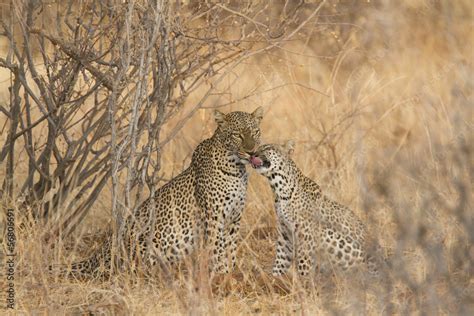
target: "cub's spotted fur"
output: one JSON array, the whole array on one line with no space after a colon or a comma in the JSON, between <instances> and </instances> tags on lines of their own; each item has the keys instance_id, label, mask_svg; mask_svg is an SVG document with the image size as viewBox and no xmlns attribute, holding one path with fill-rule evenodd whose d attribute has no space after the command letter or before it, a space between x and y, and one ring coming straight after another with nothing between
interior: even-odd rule
<instances>
[{"instance_id":1,"label":"cub's spotted fur","mask_svg":"<svg viewBox=\"0 0 474 316\"><path fill-rule=\"evenodd\" d=\"M301 275L306 275L316 267L316 261L323 266L336 267L346 270L365 262L369 263L369 271L376 273L373 260L367 261L366 229L362 223L350 209L328 198L322 194L320 186L304 175L289 156L293 150L293 144L290 140L285 146L271 144L263 145L248 159L257 172L265 176L269 181L275 196L275 207L278 219L278 236L276 252L276 257L273 268L273 275L282 275L288 270L294 260L298 271Z\"/></svg>"}]
</instances>

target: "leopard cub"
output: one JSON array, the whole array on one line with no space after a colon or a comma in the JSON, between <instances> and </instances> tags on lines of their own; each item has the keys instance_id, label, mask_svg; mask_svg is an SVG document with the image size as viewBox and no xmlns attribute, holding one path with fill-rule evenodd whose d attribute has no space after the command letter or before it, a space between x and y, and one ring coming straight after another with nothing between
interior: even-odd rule
<instances>
[{"instance_id":1,"label":"leopard cub","mask_svg":"<svg viewBox=\"0 0 474 316\"><path fill-rule=\"evenodd\" d=\"M276 251L276 257L273 267L273 275L282 275L288 270L294 260L299 274L306 275L316 267L315 260L323 267L330 267L345 270L357 266L367 265L369 272L376 274L376 265L373 257L367 255L366 237L367 233L364 225L350 209L334 201L323 195L319 185L309 178L305 176L290 157L293 150L293 142L289 141L284 145L270 144L262 145L250 156L249 161L253 168L268 179L275 196L275 207L278 219L278 237Z\"/></svg>"}]
</instances>

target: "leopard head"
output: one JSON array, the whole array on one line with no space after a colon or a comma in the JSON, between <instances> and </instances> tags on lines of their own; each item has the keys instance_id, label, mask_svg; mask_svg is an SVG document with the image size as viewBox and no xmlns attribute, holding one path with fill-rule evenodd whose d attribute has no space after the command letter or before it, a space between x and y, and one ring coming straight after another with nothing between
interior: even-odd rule
<instances>
[{"instance_id":1,"label":"leopard head","mask_svg":"<svg viewBox=\"0 0 474 316\"><path fill-rule=\"evenodd\" d=\"M242 159L246 159L250 158L249 152L253 152L260 143L260 139L261 135L260 130L260 123L263 117L263 109L259 106L253 113L249 113L240 111L231 112L227 114L224 114L216 110L214 114L218 127L215 133L215 137L220 141L227 150L237 155Z\"/></svg>"},{"instance_id":2,"label":"leopard head","mask_svg":"<svg viewBox=\"0 0 474 316\"><path fill-rule=\"evenodd\" d=\"M294 150L294 142L290 140L283 145L275 144L266 144L259 147L255 152L251 154L249 161L253 168L259 173L265 175L270 175L274 172L284 170L293 165L291 158L291 156Z\"/></svg>"}]
</instances>

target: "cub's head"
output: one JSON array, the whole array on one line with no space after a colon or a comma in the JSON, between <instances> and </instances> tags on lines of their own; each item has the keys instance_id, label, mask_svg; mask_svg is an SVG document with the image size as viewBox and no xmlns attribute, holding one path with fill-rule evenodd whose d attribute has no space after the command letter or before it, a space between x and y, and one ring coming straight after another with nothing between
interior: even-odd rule
<instances>
[{"instance_id":1,"label":"cub's head","mask_svg":"<svg viewBox=\"0 0 474 316\"><path fill-rule=\"evenodd\" d=\"M215 135L219 140L229 151L233 152L242 158L249 158L249 154L246 152L253 152L260 143L260 123L263 117L263 109L259 107L252 113L237 111L224 114L217 110L214 112L215 120L218 125Z\"/></svg>"},{"instance_id":2,"label":"cub's head","mask_svg":"<svg viewBox=\"0 0 474 316\"><path fill-rule=\"evenodd\" d=\"M291 158L291 156L294 150L294 143L291 139L283 145L273 144L266 144L259 147L256 152L252 153L249 161L253 168L259 173L265 175L270 174L276 171L287 169L288 167L293 165Z\"/></svg>"}]
</instances>

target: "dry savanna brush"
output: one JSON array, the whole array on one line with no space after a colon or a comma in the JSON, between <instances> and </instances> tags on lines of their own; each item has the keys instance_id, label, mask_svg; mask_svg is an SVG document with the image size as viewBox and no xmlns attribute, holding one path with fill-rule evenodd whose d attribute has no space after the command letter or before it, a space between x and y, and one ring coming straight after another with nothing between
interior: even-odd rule
<instances>
[{"instance_id":1,"label":"dry savanna brush","mask_svg":"<svg viewBox=\"0 0 474 316\"><path fill-rule=\"evenodd\" d=\"M316 315L348 314L359 315L474 315L474 246L473 177L474 173L473 24L474 3L470 0L351 1L347 0L225 0L221 1L185 0L0 0L0 313L23 314L159 315L164 314L219 315L277 314ZM339 269L339 258L349 267L352 261L364 264L351 270ZM304 247L311 242L311 249L334 246L327 256ZM292 168L281 167L277 159L286 159ZM368 271L373 258L376 274ZM293 224L291 216L301 219ZM363 251L375 254L371 259Z\"/></svg>"}]
</instances>

